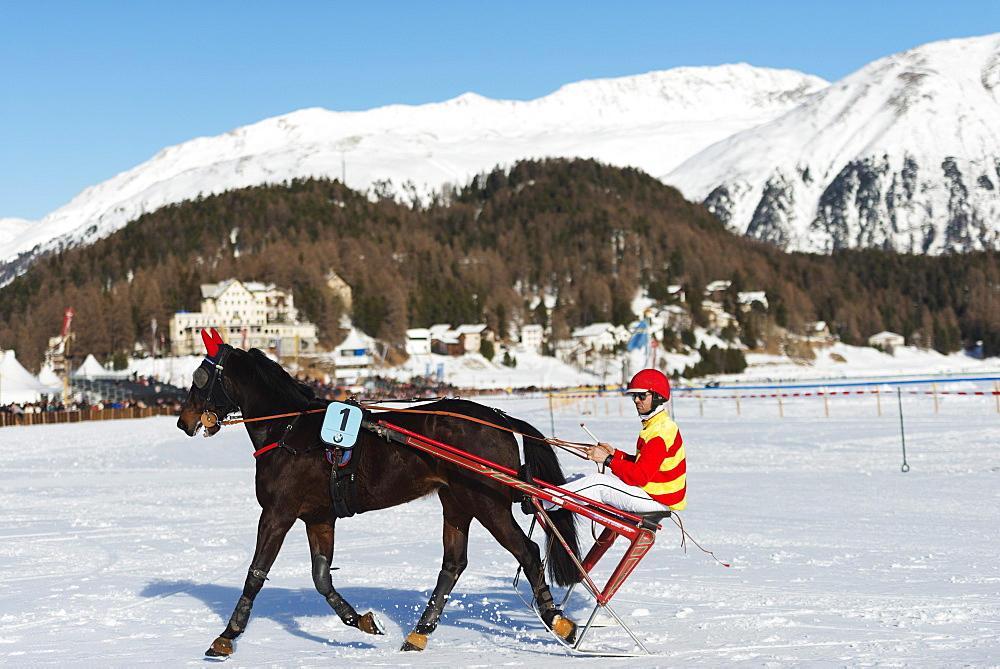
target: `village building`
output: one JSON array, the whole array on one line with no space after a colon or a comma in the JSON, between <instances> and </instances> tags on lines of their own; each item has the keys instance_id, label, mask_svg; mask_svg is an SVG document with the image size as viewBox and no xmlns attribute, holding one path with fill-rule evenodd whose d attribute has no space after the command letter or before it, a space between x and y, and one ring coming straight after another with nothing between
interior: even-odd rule
<instances>
[{"instance_id":1,"label":"village building","mask_svg":"<svg viewBox=\"0 0 1000 669\"><path fill-rule=\"evenodd\" d=\"M675 284L667 285L667 293L674 302L679 303L687 302L686 293L682 285Z\"/></svg>"},{"instance_id":2,"label":"village building","mask_svg":"<svg viewBox=\"0 0 1000 669\"><path fill-rule=\"evenodd\" d=\"M479 353L483 340L493 340L494 334L485 324L464 324L454 328L447 324L436 324L428 328L412 328L407 330L405 347L408 354L412 356L435 354L453 356L459 356L469 353Z\"/></svg>"},{"instance_id":3,"label":"village building","mask_svg":"<svg viewBox=\"0 0 1000 669\"><path fill-rule=\"evenodd\" d=\"M446 324L436 324L427 330L427 340L429 344L430 352L440 355L459 356L469 353L479 353L484 338L490 338L491 333L485 324L464 324L454 328ZM417 329L412 331L421 335L421 330Z\"/></svg>"},{"instance_id":4,"label":"village building","mask_svg":"<svg viewBox=\"0 0 1000 669\"><path fill-rule=\"evenodd\" d=\"M411 356L428 355L431 353L431 349L430 328L413 328L406 331L406 336L405 349L407 354Z\"/></svg>"},{"instance_id":5,"label":"village building","mask_svg":"<svg viewBox=\"0 0 1000 669\"><path fill-rule=\"evenodd\" d=\"M460 341L464 353L479 353L484 339L490 338L491 333L485 324L464 324L457 328L459 343Z\"/></svg>"},{"instance_id":6,"label":"village building","mask_svg":"<svg viewBox=\"0 0 1000 669\"><path fill-rule=\"evenodd\" d=\"M725 294L729 289L732 283L730 280L716 280L709 283L704 290L704 297L707 299L719 301L723 299Z\"/></svg>"},{"instance_id":7,"label":"village building","mask_svg":"<svg viewBox=\"0 0 1000 669\"><path fill-rule=\"evenodd\" d=\"M371 369L375 361L372 349L375 340L352 328L345 340L335 347L333 351L333 358L335 370L333 375L338 383L358 384L371 374Z\"/></svg>"},{"instance_id":8,"label":"village building","mask_svg":"<svg viewBox=\"0 0 1000 669\"><path fill-rule=\"evenodd\" d=\"M331 271L326 277L326 282L328 287L341 301L345 313L351 313L353 306L353 291L350 285L341 277L335 272Z\"/></svg>"},{"instance_id":9,"label":"village building","mask_svg":"<svg viewBox=\"0 0 1000 669\"><path fill-rule=\"evenodd\" d=\"M530 324L522 327L520 333L520 349L527 352L541 353L544 343L544 329L542 325L534 324Z\"/></svg>"},{"instance_id":10,"label":"village building","mask_svg":"<svg viewBox=\"0 0 1000 669\"><path fill-rule=\"evenodd\" d=\"M452 356L459 356L463 354L464 350L456 332L453 330L449 330L431 341L431 348L432 352L439 355Z\"/></svg>"},{"instance_id":11,"label":"village building","mask_svg":"<svg viewBox=\"0 0 1000 669\"><path fill-rule=\"evenodd\" d=\"M738 293L738 299L741 309L748 311L753 308L754 303L759 303L764 310L767 310L769 306L765 291L746 291Z\"/></svg>"},{"instance_id":12,"label":"village building","mask_svg":"<svg viewBox=\"0 0 1000 669\"><path fill-rule=\"evenodd\" d=\"M654 332L663 328L668 327L678 333L684 330L691 330L694 326L694 322L688 309L679 305L667 305L659 310L651 322L651 327Z\"/></svg>"},{"instance_id":13,"label":"village building","mask_svg":"<svg viewBox=\"0 0 1000 669\"><path fill-rule=\"evenodd\" d=\"M812 340L833 340L835 339L829 329L828 324L824 321L814 321L805 325L806 335Z\"/></svg>"},{"instance_id":14,"label":"village building","mask_svg":"<svg viewBox=\"0 0 1000 669\"><path fill-rule=\"evenodd\" d=\"M735 316L726 312L722 303L711 300L704 300L701 305L706 318L706 322L709 328L721 330L731 325L735 327L737 323Z\"/></svg>"},{"instance_id":15,"label":"village building","mask_svg":"<svg viewBox=\"0 0 1000 669\"><path fill-rule=\"evenodd\" d=\"M201 285L201 310L197 312L177 312L170 320L169 328L174 354L182 355L202 353L204 346L201 337L201 330L215 328L228 343L243 349L256 348L273 351L284 356L313 352L317 346L317 328L315 324L299 321L292 293L278 288L273 284L229 279L220 283Z\"/></svg>"},{"instance_id":16,"label":"village building","mask_svg":"<svg viewBox=\"0 0 1000 669\"><path fill-rule=\"evenodd\" d=\"M887 331L883 331L869 337L867 341L870 346L881 349L888 353L893 353L894 349L905 345L905 339L903 335Z\"/></svg>"},{"instance_id":17,"label":"village building","mask_svg":"<svg viewBox=\"0 0 1000 669\"><path fill-rule=\"evenodd\" d=\"M599 361L603 361L618 345L627 342L630 337L628 329L622 326L616 326L608 322L600 322L574 329L571 334L571 341L557 347L557 356L567 363L586 369L593 368Z\"/></svg>"}]
</instances>

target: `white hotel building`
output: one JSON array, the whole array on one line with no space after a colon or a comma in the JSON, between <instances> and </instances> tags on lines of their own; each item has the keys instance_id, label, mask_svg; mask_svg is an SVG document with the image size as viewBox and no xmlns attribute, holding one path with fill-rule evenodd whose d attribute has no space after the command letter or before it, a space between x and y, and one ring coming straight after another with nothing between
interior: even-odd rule
<instances>
[{"instance_id":1,"label":"white hotel building","mask_svg":"<svg viewBox=\"0 0 1000 669\"><path fill-rule=\"evenodd\" d=\"M299 322L291 293L277 288L272 284L229 279L217 284L201 284L201 312L178 312L170 319L170 334L174 354L179 355L203 353L204 347L200 333L203 328L215 328L230 345L245 349L254 347L275 352L282 356L314 352L317 345L317 329L315 324Z\"/></svg>"}]
</instances>

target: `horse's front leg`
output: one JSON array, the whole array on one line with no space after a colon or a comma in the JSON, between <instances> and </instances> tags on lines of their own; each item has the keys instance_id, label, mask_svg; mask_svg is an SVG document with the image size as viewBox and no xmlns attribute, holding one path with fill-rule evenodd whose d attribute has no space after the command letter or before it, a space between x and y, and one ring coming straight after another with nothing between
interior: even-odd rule
<instances>
[{"instance_id":1,"label":"horse's front leg","mask_svg":"<svg viewBox=\"0 0 1000 669\"><path fill-rule=\"evenodd\" d=\"M257 545L248 573L242 594L225 630L212 644L205 654L211 657L224 657L233 654L232 640L239 636L245 630L255 598L262 587L269 571L280 550L285 536L295 520L294 516L265 509L262 513L258 524Z\"/></svg>"},{"instance_id":2,"label":"horse's front leg","mask_svg":"<svg viewBox=\"0 0 1000 669\"><path fill-rule=\"evenodd\" d=\"M379 635L384 634L384 627L375 612L369 612L362 616L336 591L332 584L331 565L334 546L334 525L330 523L307 523L307 532L312 558L312 578L317 591L323 596L345 624L358 628L367 633Z\"/></svg>"}]
</instances>

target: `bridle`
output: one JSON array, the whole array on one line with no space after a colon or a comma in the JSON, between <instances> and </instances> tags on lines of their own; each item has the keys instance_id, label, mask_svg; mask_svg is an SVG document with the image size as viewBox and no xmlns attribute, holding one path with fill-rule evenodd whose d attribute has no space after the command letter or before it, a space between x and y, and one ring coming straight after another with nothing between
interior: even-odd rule
<instances>
[{"instance_id":1,"label":"bridle","mask_svg":"<svg viewBox=\"0 0 1000 669\"><path fill-rule=\"evenodd\" d=\"M217 352L212 356L206 356L200 365L193 374L193 386L206 405L210 405L217 411L204 410L200 419L203 426L207 428L213 427L221 422L219 415L224 419L230 415L239 411L239 407L230 397L224 388L223 373L227 359L233 351L233 347L227 344L219 344Z\"/></svg>"}]
</instances>

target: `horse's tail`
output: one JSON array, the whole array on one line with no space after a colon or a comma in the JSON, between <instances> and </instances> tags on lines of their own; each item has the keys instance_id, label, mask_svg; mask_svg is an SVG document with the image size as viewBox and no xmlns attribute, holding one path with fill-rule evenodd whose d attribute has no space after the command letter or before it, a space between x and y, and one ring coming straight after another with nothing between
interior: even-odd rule
<instances>
[{"instance_id":1,"label":"horse's tail","mask_svg":"<svg viewBox=\"0 0 1000 669\"><path fill-rule=\"evenodd\" d=\"M535 428L525 421L508 416L514 426L523 436L525 463L530 476L555 485L564 485L565 479L552 446L545 441L543 435ZM581 576L572 557L560 546L552 546L553 542L558 540L546 525L549 576L557 585L568 586L581 581ZM575 557L579 560L579 551L574 513L562 508L548 512L549 516Z\"/></svg>"}]
</instances>

